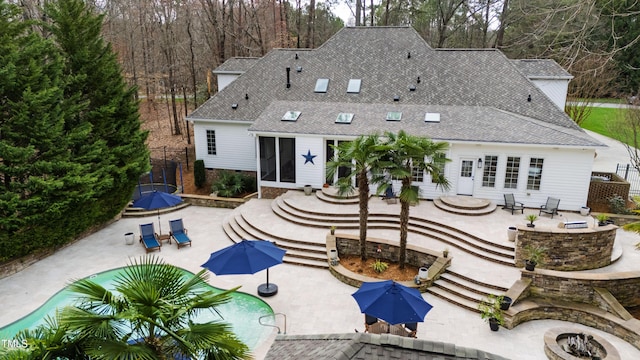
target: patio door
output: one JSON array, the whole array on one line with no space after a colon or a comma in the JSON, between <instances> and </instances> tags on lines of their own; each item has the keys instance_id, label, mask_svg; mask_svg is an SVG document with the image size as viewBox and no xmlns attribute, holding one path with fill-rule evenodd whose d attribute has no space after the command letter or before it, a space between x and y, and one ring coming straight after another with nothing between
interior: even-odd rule
<instances>
[{"instance_id":1,"label":"patio door","mask_svg":"<svg viewBox=\"0 0 640 360\"><path fill-rule=\"evenodd\" d=\"M475 159L460 159L459 174L457 189L457 194L462 195L473 195L474 176L475 168Z\"/></svg>"}]
</instances>

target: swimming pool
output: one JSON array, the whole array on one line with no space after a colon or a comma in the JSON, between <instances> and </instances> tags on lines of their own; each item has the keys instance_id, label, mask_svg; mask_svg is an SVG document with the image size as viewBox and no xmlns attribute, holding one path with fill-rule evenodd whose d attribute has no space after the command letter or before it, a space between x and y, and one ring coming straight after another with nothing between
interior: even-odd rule
<instances>
[{"instance_id":1,"label":"swimming pool","mask_svg":"<svg viewBox=\"0 0 640 360\"><path fill-rule=\"evenodd\" d=\"M273 313L272 308L261 299L252 295L236 291L231 294L231 301L216 307L217 312L213 311L202 311L194 321L203 322L215 320L227 322L231 325L234 333L252 350L256 349L262 342L268 338L273 329L272 327L259 325L259 317L267 316L261 321L266 324L274 324ZM37 309L24 317L10 324L0 328L0 339L12 339L21 329L34 328L44 323L47 316L55 316L56 308L60 308L73 303L75 295L66 287L53 296ZM109 290L114 290L114 280L123 268L117 268L87 277ZM192 276L195 274L183 269L185 276ZM222 292L221 288L209 287L215 292Z\"/></svg>"}]
</instances>

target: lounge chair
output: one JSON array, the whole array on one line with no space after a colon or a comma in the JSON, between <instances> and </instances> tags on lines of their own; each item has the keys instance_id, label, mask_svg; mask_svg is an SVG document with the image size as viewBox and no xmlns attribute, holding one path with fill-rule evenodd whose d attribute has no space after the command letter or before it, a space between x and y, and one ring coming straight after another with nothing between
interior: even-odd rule
<instances>
[{"instance_id":1,"label":"lounge chair","mask_svg":"<svg viewBox=\"0 0 640 360\"><path fill-rule=\"evenodd\" d=\"M153 223L146 224L140 224L140 241L144 246L147 253L156 250L161 251L161 244L159 240L158 241L158 236L155 232Z\"/></svg>"},{"instance_id":2,"label":"lounge chair","mask_svg":"<svg viewBox=\"0 0 640 360\"><path fill-rule=\"evenodd\" d=\"M554 214L558 214L557 210L558 210L560 199L551 197L548 197L546 204L541 206L540 209L539 216L543 213L545 213L550 214L552 219Z\"/></svg>"},{"instance_id":3,"label":"lounge chair","mask_svg":"<svg viewBox=\"0 0 640 360\"><path fill-rule=\"evenodd\" d=\"M393 189L391 184L389 184L385 191L385 193L383 197L382 198L389 204L396 204L397 202L397 196L394 194Z\"/></svg>"},{"instance_id":4,"label":"lounge chair","mask_svg":"<svg viewBox=\"0 0 640 360\"><path fill-rule=\"evenodd\" d=\"M172 220L169 222L170 228L170 236L174 239L176 243L178 248L185 246L191 246L191 241L187 234L187 229L184 228L182 219L178 219L176 220Z\"/></svg>"},{"instance_id":5,"label":"lounge chair","mask_svg":"<svg viewBox=\"0 0 640 360\"><path fill-rule=\"evenodd\" d=\"M524 204L520 202L516 202L513 194L504 194L505 204L503 208L503 209L507 209L511 210L512 214L513 215L515 211L516 211L520 210L523 215L524 208Z\"/></svg>"}]
</instances>

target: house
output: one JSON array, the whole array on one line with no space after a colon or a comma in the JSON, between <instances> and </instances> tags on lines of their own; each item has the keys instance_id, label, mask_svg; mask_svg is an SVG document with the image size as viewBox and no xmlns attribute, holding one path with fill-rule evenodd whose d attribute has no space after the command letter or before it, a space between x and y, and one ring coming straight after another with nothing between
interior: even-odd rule
<instances>
[{"instance_id":1,"label":"house","mask_svg":"<svg viewBox=\"0 0 640 360\"><path fill-rule=\"evenodd\" d=\"M272 198L289 189L301 189L305 184L318 188L337 179L327 179L325 164L333 155L332 145L363 135L404 130L410 134L450 143L447 157L453 160L446 166L445 174L453 186L446 192L434 185L427 174L415 173L414 184L419 186L422 198L433 199L443 195L467 195L489 199L501 204L505 193L514 193L517 199L532 207L543 205L549 196L561 198L560 209L577 210L586 203L595 150L603 145L586 134L563 111L570 75L551 60L510 60L497 49L432 49L411 27L345 27L317 49L276 49L259 59L231 59L215 70L218 77L225 75L219 92L187 117L193 122L197 159L203 159L206 168L256 172L260 197Z\"/></svg>"}]
</instances>

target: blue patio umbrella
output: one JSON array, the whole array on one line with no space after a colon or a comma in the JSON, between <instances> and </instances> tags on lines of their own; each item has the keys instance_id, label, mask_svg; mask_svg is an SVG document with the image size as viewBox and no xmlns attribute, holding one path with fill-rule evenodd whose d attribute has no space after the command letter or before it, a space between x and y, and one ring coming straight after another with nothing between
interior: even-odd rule
<instances>
[{"instance_id":1,"label":"blue patio umbrella","mask_svg":"<svg viewBox=\"0 0 640 360\"><path fill-rule=\"evenodd\" d=\"M424 300L422 296L418 290L404 286L391 280L377 282L366 282L352 295L360 307L361 312L378 318L392 324L423 322L427 313L431 310L432 306Z\"/></svg>"},{"instance_id":2,"label":"blue patio umbrella","mask_svg":"<svg viewBox=\"0 0 640 360\"><path fill-rule=\"evenodd\" d=\"M154 190L154 191L148 194L142 196L138 199L133 202L133 207L142 208L146 210L158 210L159 232L162 235L160 220L160 213L159 209L174 206L182 203L182 198L178 196L171 194Z\"/></svg>"},{"instance_id":3,"label":"blue patio umbrella","mask_svg":"<svg viewBox=\"0 0 640 360\"><path fill-rule=\"evenodd\" d=\"M257 240L242 240L242 241L212 253L207 261L201 266L211 271L217 275L240 274L252 274L265 269L267 270L267 282L258 287L258 294L262 296L272 296L276 294L278 289L276 284L269 284L269 268L275 265L282 263L284 255L286 251L278 247L269 241Z\"/></svg>"}]
</instances>

